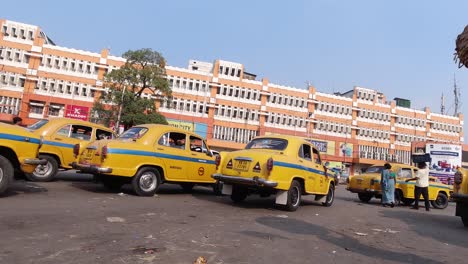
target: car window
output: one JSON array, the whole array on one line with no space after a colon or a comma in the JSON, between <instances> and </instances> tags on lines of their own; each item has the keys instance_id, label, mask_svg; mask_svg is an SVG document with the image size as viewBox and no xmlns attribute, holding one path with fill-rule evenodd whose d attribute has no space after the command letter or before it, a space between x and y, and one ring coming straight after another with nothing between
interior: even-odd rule
<instances>
[{"instance_id":1,"label":"car window","mask_svg":"<svg viewBox=\"0 0 468 264\"><path fill-rule=\"evenodd\" d=\"M312 149L313 153L313 159L315 163L320 164L321 164L321 161L319 151L316 149Z\"/></svg>"},{"instance_id":2,"label":"car window","mask_svg":"<svg viewBox=\"0 0 468 264\"><path fill-rule=\"evenodd\" d=\"M91 137L93 128L88 126L76 125L72 125L71 132L71 138L76 138L82 140L91 140Z\"/></svg>"},{"instance_id":3,"label":"car window","mask_svg":"<svg viewBox=\"0 0 468 264\"><path fill-rule=\"evenodd\" d=\"M158 140L158 144L161 145L172 147L174 148L185 149L186 145L185 138L186 140L186 136L184 133L172 132L168 132L161 136Z\"/></svg>"},{"instance_id":4,"label":"car window","mask_svg":"<svg viewBox=\"0 0 468 264\"><path fill-rule=\"evenodd\" d=\"M365 172L364 172L365 174L370 173L381 173L383 171L384 167L382 166L372 166L368 168L367 168Z\"/></svg>"},{"instance_id":5,"label":"car window","mask_svg":"<svg viewBox=\"0 0 468 264\"><path fill-rule=\"evenodd\" d=\"M142 137L148 130L146 127L132 127L123 133L119 138L122 139L137 139Z\"/></svg>"},{"instance_id":6,"label":"car window","mask_svg":"<svg viewBox=\"0 0 468 264\"><path fill-rule=\"evenodd\" d=\"M96 138L97 140L106 139L113 139L113 133L105 130L99 129L97 129L96 132Z\"/></svg>"},{"instance_id":7,"label":"car window","mask_svg":"<svg viewBox=\"0 0 468 264\"><path fill-rule=\"evenodd\" d=\"M284 139L274 138L257 138L259 139L254 139L247 144L245 148L246 149L265 149L282 150L286 149L287 145L288 145L288 141Z\"/></svg>"},{"instance_id":8,"label":"car window","mask_svg":"<svg viewBox=\"0 0 468 264\"><path fill-rule=\"evenodd\" d=\"M399 177L408 178L412 178L412 169L410 168L400 168L397 174Z\"/></svg>"},{"instance_id":9,"label":"car window","mask_svg":"<svg viewBox=\"0 0 468 264\"><path fill-rule=\"evenodd\" d=\"M190 150L194 152L200 152L207 153L208 151L204 141L202 140L204 139L194 136L190 136Z\"/></svg>"},{"instance_id":10,"label":"car window","mask_svg":"<svg viewBox=\"0 0 468 264\"><path fill-rule=\"evenodd\" d=\"M50 121L46 119L42 119L44 120L40 120L33 124L27 127L28 129L32 130L36 130L42 127Z\"/></svg>"},{"instance_id":11,"label":"car window","mask_svg":"<svg viewBox=\"0 0 468 264\"><path fill-rule=\"evenodd\" d=\"M70 136L71 126L72 125L67 125L61 128L57 131L57 135L59 135L63 136L68 137Z\"/></svg>"},{"instance_id":12,"label":"car window","mask_svg":"<svg viewBox=\"0 0 468 264\"><path fill-rule=\"evenodd\" d=\"M302 144L299 150L299 157L302 158L309 160L311 160L311 149L310 145L304 144Z\"/></svg>"}]
</instances>

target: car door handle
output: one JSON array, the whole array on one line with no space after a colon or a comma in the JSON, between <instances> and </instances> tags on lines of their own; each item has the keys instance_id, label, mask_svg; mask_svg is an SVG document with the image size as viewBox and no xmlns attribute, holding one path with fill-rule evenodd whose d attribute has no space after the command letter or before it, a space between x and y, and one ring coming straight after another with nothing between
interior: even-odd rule
<instances>
[{"instance_id":1,"label":"car door handle","mask_svg":"<svg viewBox=\"0 0 468 264\"><path fill-rule=\"evenodd\" d=\"M157 150L164 150L164 148L157 148Z\"/></svg>"},{"instance_id":2,"label":"car door handle","mask_svg":"<svg viewBox=\"0 0 468 264\"><path fill-rule=\"evenodd\" d=\"M60 138L55 138L55 140L62 141L62 139Z\"/></svg>"}]
</instances>

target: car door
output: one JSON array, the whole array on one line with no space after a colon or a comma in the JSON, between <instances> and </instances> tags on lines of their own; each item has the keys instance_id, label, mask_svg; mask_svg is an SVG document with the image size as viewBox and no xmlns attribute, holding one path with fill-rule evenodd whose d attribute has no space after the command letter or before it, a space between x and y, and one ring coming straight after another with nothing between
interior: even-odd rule
<instances>
[{"instance_id":1,"label":"car door","mask_svg":"<svg viewBox=\"0 0 468 264\"><path fill-rule=\"evenodd\" d=\"M210 176L215 173L216 169L215 161L215 157L209 150L205 142L202 138L190 134L189 140L190 146L190 153L191 157L189 169L188 176L191 181L198 182L215 182Z\"/></svg>"},{"instance_id":2,"label":"car door","mask_svg":"<svg viewBox=\"0 0 468 264\"><path fill-rule=\"evenodd\" d=\"M189 164L188 157L189 152L186 147L185 141L187 136L185 133L175 132L167 132L160 137L157 141L156 148L156 158L161 159L164 165L165 169L165 179L169 181L173 180L177 181L178 180L188 180L188 175L187 173Z\"/></svg>"},{"instance_id":3,"label":"car door","mask_svg":"<svg viewBox=\"0 0 468 264\"><path fill-rule=\"evenodd\" d=\"M300 166L300 170L299 170L298 174L304 178L305 182L305 191L309 193L316 191L319 179L313 173L315 166L314 162L312 162L312 147L307 144L301 144L299 148L298 155L298 162Z\"/></svg>"},{"instance_id":4,"label":"car door","mask_svg":"<svg viewBox=\"0 0 468 264\"><path fill-rule=\"evenodd\" d=\"M55 154L61 158L61 166L68 167L68 164L74 161L74 157L73 150L74 145L84 141L91 141L92 130L93 128L89 126L78 125L72 124L68 124L61 127L51 135L50 139L51 143L54 147Z\"/></svg>"},{"instance_id":5,"label":"car door","mask_svg":"<svg viewBox=\"0 0 468 264\"><path fill-rule=\"evenodd\" d=\"M318 178L317 184L317 188L316 193L320 193L324 194L328 192L328 177L325 173L324 167L322 163L320 154L317 148L312 148L312 161L314 164L314 176Z\"/></svg>"}]
</instances>

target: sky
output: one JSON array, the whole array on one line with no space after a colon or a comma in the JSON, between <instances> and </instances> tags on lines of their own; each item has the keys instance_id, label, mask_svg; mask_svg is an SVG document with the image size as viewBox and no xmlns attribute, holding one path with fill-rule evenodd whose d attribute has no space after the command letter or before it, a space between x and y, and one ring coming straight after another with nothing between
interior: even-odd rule
<instances>
[{"instance_id":1,"label":"sky","mask_svg":"<svg viewBox=\"0 0 468 264\"><path fill-rule=\"evenodd\" d=\"M318 91L328 93L349 91L355 86L365 87L384 93L388 100L398 97L411 100L411 107L417 109L428 107L435 113L440 113L441 95L445 95L446 114L454 115L454 79L461 92L459 113L468 114L468 69L454 62L455 40L468 23L468 1L402 0L385 1L381 0L296 0L287 1L271 0L248 0L226 1L213 0L129 1L88 0L72 1L54 0L32 1L16 0L2 2L0 18L39 26L57 45L99 53L104 48L109 48L112 55L121 56L125 51L149 48L162 53L170 66L186 67L190 59L212 62L217 59L242 63L248 72L257 74L257 79L267 78L272 83L303 88L309 83L315 86ZM467 121L463 130L468 131Z\"/></svg>"}]
</instances>

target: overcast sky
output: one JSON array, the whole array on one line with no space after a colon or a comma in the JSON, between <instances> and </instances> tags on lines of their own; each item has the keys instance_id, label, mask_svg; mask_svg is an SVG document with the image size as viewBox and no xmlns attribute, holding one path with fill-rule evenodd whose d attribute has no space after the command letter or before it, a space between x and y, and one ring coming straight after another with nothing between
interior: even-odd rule
<instances>
[{"instance_id":1,"label":"overcast sky","mask_svg":"<svg viewBox=\"0 0 468 264\"><path fill-rule=\"evenodd\" d=\"M337 1L333 0L297 1L252 0L222 1L207 0L167 1L85 1L28 1L16 0L2 2L1 18L40 26L57 45L96 52L109 47L112 55L120 56L124 51L148 48L161 52L171 66L186 67L190 58L210 62L219 59L242 63L248 72L257 74L257 79L268 78L272 83L304 88L309 81L318 91L330 93L347 91L359 86L383 92L389 100L398 97L411 100L413 108L421 109L427 105L434 112L439 113L442 93L446 96L446 110L449 114L454 115L454 77L461 90L461 112L466 115L468 107L468 68L459 69L453 58L456 37L468 23L468 1L411 1L395 0L391 1L373 0Z\"/></svg>"}]
</instances>

